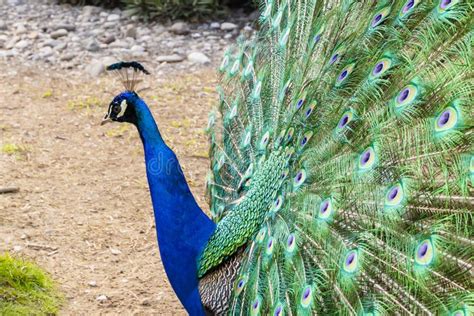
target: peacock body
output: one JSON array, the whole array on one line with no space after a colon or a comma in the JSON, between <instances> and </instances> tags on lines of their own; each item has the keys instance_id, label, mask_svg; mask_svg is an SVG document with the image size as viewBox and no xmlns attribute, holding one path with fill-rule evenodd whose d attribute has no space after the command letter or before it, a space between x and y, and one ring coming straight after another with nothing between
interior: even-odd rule
<instances>
[{"instance_id":1,"label":"peacock body","mask_svg":"<svg viewBox=\"0 0 474 316\"><path fill-rule=\"evenodd\" d=\"M263 2L259 33L254 38L241 41L226 53L219 71L222 78L217 109L210 116L208 129L211 163L207 186L213 222L204 217L192 197L181 172L153 173L151 161L167 148L159 136L158 145L150 146L159 134L150 113L137 115L144 103L133 91L120 95L111 103L108 118L136 124L144 143L148 177L155 211L160 248L167 273L181 301L191 315L212 314L249 315L470 315L474 313L473 275L473 203L474 169L473 126L474 70L473 66L474 4L469 0L320 1L316 0L282 1ZM176 277L178 267L186 267L186 277ZM124 99L127 106L114 110ZM113 113L123 113L124 120Z\"/></svg>"}]
</instances>

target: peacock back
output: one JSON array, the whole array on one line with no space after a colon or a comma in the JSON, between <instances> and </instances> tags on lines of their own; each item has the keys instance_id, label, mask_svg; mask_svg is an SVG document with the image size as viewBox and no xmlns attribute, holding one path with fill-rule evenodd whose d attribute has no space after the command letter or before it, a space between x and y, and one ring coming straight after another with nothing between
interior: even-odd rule
<instances>
[{"instance_id":1,"label":"peacock back","mask_svg":"<svg viewBox=\"0 0 474 316\"><path fill-rule=\"evenodd\" d=\"M473 126L474 72L473 61L474 9L472 0L322 1L318 0L274 1L262 3L259 30L252 39L243 39L226 53L220 67L222 84L219 89L219 103L209 120L211 169L207 181L211 212L218 226L199 259L199 270L204 290L200 291L205 305L219 305L213 312L235 315L294 315L317 314L361 315L396 314L471 315L474 311L473 276L473 205L474 167Z\"/></svg>"}]
</instances>

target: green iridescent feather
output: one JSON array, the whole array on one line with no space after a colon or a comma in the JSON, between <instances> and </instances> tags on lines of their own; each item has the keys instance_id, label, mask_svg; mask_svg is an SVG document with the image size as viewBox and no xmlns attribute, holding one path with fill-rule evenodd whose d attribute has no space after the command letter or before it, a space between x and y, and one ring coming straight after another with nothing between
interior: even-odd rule
<instances>
[{"instance_id":1,"label":"green iridescent feather","mask_svg":"<svg viewBox=\"0 0 474 316\"><path fill-rule=\"evenodd\" d=\"M241 247L245 249L228 314L292 315L309 314L372 315L397 314L471 315L474 310L473 277L474 240L473 209L474 162L473 121L474 77L473 56L474 20L472 0L314 1L275 1L262 2L259 33L251 39L243 39L226 53L220 68L222 80L219 105L210 118L209 130L211 165L207 188L217 229L201 256L199 264L200 277L217 267Z\"/></svg>"}]
</instances>

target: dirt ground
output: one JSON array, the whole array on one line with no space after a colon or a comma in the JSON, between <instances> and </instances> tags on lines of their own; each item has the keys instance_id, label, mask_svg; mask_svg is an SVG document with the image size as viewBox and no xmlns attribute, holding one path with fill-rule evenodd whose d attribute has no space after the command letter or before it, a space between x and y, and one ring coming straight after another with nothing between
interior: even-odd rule
<instances>
[{"instance_id":1,"label":"dirt ground","mask_svg":"<svg viewBox=\"0 0 474 316\"><path fill-rule=\"evenodd\" d=\"M19 193L0 194L0 252L7 251L34 260L57 280L66 298L61 315L185 315L169 284L162 266L157 245L153 214L146 180L141 141L133 126L118 124L99 125L110 101L123 87L109 75L96 79L89 79L79 74L62 73L47 69L26 69L19 65L10 65L0 62L0 187L20 187ZM204 195L204 182L208 167L207 152L207 138L203 131L207 121L207 115L215 99L215 71L210 67L186 74L169 74L162 78L148 77L146 83L150 88L141 94L151 107L164 138L177 154L199 204L207 210Z\"/></svg>"}]
</instances>

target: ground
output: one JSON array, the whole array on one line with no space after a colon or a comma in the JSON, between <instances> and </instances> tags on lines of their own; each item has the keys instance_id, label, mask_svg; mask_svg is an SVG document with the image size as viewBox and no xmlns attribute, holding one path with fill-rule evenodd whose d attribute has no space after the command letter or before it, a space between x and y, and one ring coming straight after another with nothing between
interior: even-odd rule
<instances>
[{"instance_id":1,"label":"ground","mask_svg":"<svg viewBox=\"0 0 474 316\"><path fill-rule=\"evenodd\" d=\"M123 87L109 76L92 79L77 73L37 67L24 67L0 61L0 141L0 187L19 187L19 193L0 194L0 253L7 251L35 261L56 279L66 298L61 315L151 315L185 315L184 311L171 289L162 266L158 249L151 203L146 180L141 142L133 126L119 124L99 125L110 101ZM199 68L190 73L169 73L158 78L150 76L143 85L149 88L140 94L151 107L164 138L177 153L193 192L202 208L207 209L204 193L204 182L208 167L207 152L207 139L203 130L207 121L207 115L215 100L215 72L213 66Z\"/></svg>"}]
</instances>

